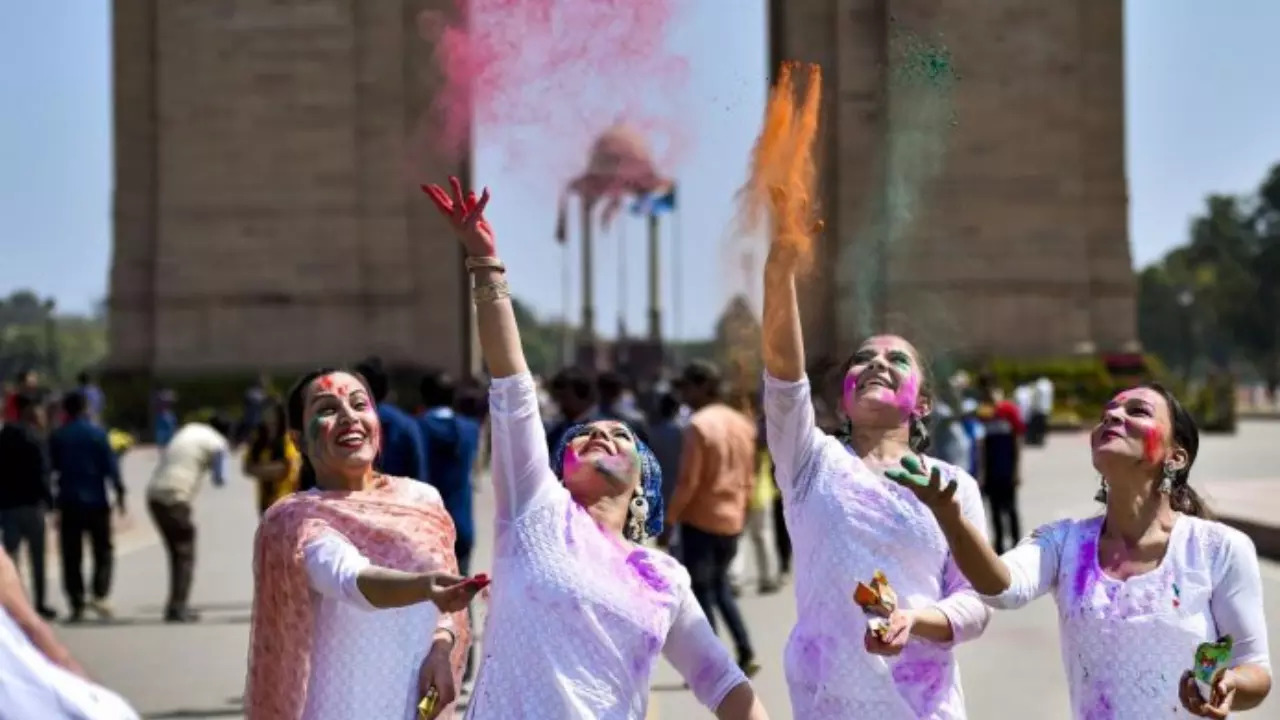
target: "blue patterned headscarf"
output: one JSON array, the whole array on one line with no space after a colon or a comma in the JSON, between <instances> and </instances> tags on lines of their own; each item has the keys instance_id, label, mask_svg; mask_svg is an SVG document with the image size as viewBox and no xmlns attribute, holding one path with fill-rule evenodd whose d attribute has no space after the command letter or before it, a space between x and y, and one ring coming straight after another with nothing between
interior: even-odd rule
<instances>
[{"instance_id":1,"label":"blue patterned headscarf","mask_svg":"<svg viewBox=\"0 0 1280 720\"><path fill-rule=\"evenodd\" d=\"M664 503L662 491L662 476L660 467L655 455L645 443L632 433L640 463L640 489L648 504L648 514L645 525L646 536L653 537L661 534L664 528ZM557 477L563 481L564 463L565 454L571 441L587 432L591 423L580 423L569 428L563 435L551 458L551 466Z\"/></svg>"}]
</instances>

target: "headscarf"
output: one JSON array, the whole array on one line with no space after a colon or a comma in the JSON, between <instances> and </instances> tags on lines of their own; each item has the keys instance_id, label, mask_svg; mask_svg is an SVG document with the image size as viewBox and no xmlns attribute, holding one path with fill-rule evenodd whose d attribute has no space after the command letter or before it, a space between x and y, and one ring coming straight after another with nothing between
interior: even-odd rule
<instances>
[{"instance_id":1,"label":"headscarf","mask_svg":"<svg viewBox=\"0 0 1280 720\"><path fill-rule=\"evenodd\" d=\"M662 475L660 466L654 454L646 444L632 433L640 465L641 475L640 490L648 505L648 513L645 523L645 537L653 537L661 534L664 528L664 503L662 491ZM567 449L572 440L588 431L591 423L580 423L569 428L562 436L551 458L552 470L563 483L564 460ZM628 517L632 510L628 507ZM645 538L632 538L638 541Z\"/></svg>"},{"instance_id":2,"label":"headscarf","mask_svg":"<svg viewBox=\"0 0 1280 720\"><path fill-rule=\"evenodd\" d=\"M412 495L407 486L414 480L380 477L366 492L324 491L296 493L273 505L258 527L254 550L254 597L245 703L249 720L293 720L300 717L306 701L314 620L303 554L306 544L322 533L337 532L375 564L408 572L441 571L458 574L454 552L455 528L449 515L441 503L426 504ZM439 625L452 631L456 639L451 656L456 681L460 684L469 638L466 610L441 617ZM451 708L441 717L453 717Z\"/></svg>"}]
</instances>

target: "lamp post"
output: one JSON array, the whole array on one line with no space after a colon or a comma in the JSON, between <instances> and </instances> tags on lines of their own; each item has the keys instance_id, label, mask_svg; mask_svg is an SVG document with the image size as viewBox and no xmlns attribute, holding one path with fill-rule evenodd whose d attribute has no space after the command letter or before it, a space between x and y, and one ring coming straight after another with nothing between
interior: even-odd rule
<instances>
[{"instance_id":1,"label":"lamp post","mask_svg":"<svg viewBox=\"0 0 1280 720\"><path fill-rule=\"evenodd\" d=\"M46 364L50 375L55 380L60 379L59 364L59 357L56 339L56 322L55 317L56 301L51 298L46 300L43 304Z\"/></svg>"}]
</instances>

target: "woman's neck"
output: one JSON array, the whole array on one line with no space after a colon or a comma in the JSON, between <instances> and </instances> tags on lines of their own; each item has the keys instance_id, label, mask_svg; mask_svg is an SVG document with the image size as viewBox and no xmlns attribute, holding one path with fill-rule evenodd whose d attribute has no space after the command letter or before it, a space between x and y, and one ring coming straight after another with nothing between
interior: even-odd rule
<instances>
[{"instance_id":1,"label":"woman's neck","mask_svg":"<svg viewBox=\"0 0 1280 720\"><path fill-rule=\"evenodd\" d=\"M852 449L859 458L882 464L896 463L909 452L909 430L904 426L899 426L882 428L854 426L850 442Z\"/></svg>"},{"instance_id":2,"label":"woman's neck","mask_svg":"<svg viewBox=\"0 0 1280 720\"><path fill-rule=\"evenodd\" d=\"M326 472L316 469L316 484L319 489L332 491L361 491L369 488L375 474L371 466L355 472Z\"/></svg>"},{"instance_id":3,"label":"woman's neck","mask_svg":"<svg viewBox=\"0 0 1280 720\"><path fill-rule=\"evenodd\" d=\"M580 503L591 517L603 528L621 538L625 538L625 526L627 518L629 499L623 496L602 496L588 503Z\"/></svg>"},{"instance_id":4,"label":"woman's neck","mask_svg":"<svg viewBox=\"0 0 1280 720\"><path fill-rule=\"evenodd\" d=\"M1169 501L1169 495L1155 489L1155 485L1148 478L1108 479L1108 494L1104 525L1104 534L1120 538L1127 546L1136 547L1154 533L1163 535L1171 529L1176 519L1176 514Z\"/></svg>"}]
</instances>

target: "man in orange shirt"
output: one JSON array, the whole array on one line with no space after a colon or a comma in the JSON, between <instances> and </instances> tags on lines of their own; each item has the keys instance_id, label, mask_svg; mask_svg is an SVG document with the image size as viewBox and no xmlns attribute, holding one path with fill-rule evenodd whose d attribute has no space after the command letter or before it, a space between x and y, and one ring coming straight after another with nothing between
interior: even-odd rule
<instances>
[{"instance_id":1,"label":"man in orange shirt","mask_svg":"<svg viewBox=\"0 0 1280 720\"><path fill-rule=\"evenodd\" d=\"M756 427L747 417L719 400L721 378L716 366L705 362L695 362L686 367L677 386L685 403L694 411L684 436L679 478L665 515L668 527L678 525L682 560L690 573L693 592L711 624L716 628L715 609L719 610L731 633L742 669L749 675L758 670L747 631L730 585L729 570L745 525L749 501L755 481Z\"/></svg>"}]
</instances>

